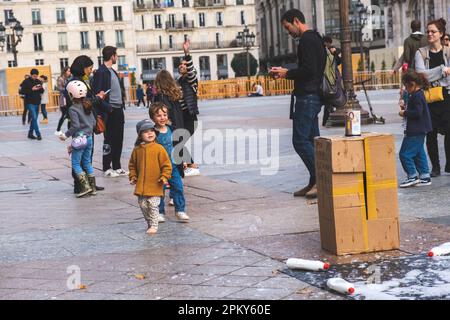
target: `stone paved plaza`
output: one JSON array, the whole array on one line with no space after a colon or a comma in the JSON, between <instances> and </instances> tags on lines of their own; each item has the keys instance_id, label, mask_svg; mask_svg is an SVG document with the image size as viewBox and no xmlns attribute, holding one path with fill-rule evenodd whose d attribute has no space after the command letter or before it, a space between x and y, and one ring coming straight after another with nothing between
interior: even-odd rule
<instances>
[{"instance_id":1,"label":"stone paved plaza","mask_svg":"<svg viewBox=\"0 0 450 320\"><path fill-rule=\"evenodd\" d=\"M286 270L285 260L292 257L323 260L332 263L332 274L352 276L351 270L365 268L373 263L383 266L382 282L405 276L400 263L417 260L417 271L424 272L430 268L423 253L433 246L450 240L450 175L434 179L432 187L399 190L401 233L401 250L379 253L338 257L321 250L317 206L316 202L292 197L292 192L307 183L308 176L304 166L291 145L291 122L288 118L289 96L233 99L200 102L202 130L213 129L279 129L279 171L275 176L260 175L261 164L201 164L202 176L188 177L184 180L190 224L176 222L173 207L167 207L168 221L161 224L157 236L145 235L146 226L127 178L103 178L101 170L101 151L102 137L96 136L94 163L99 184L107 188L94 197L75 200L70 172L70 161L65 145L53 135L59 114L51 112L48 125L41 125L43 141L31 141L26 138L27 129L18 116L0 117L0 299L281 299L297 300L312 299L346 299L325 289L325 274L299 273ZM394 133L398 152L402 137L401 121L397 114L395 90L369 92L377 112L387 118L387 124L365 126L364 131ZM134 144L136 123L147 116L147 110L129 106L126 112L125 137L122 166L126 168ZM388 297L449 298L449 277L441 276L441 286L427 296L412 293L392 294ZM82 289L70 290L67 284L70 270L80 270ZM343 134L343 128L322 128L322 135ZM405 284L405 290L420 284L420 276ZM356 298L376 299L381 296L367 294ZM363 281L364 271L355 275L355 281ZM405 178L398 161L398 178ZM445 266L445 258L437 268Z\"/></svg>"}]
</instances>

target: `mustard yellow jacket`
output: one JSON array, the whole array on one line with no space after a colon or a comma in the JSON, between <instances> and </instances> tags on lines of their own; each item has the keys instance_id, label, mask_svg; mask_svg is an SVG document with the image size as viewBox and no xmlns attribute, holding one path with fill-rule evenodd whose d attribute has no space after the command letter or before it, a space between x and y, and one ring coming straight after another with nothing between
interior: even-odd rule
<instances>
[{"instance_id":1,"label":"mustard yellow jacket","mask_svg":"<svg viewBox=\"0 0 450 320\"><path fill-rule=\"evenodd\" d=\"M134 194L138 196L163 196L163 189L164 183L157 181L162 178L166 181L171 178L172 167L170 159L164 147L155 142L145 144L141 144L135 147L132 153L129 163L129 177L130 181L137 180Z\"/></svg>"}]
</instances>

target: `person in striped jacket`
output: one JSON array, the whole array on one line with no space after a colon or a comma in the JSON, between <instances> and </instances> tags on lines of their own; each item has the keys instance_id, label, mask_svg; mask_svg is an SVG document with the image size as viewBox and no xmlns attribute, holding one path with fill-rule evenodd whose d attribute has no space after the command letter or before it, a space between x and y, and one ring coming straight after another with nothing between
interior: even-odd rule
<instances>
[{"instance_id":1,"label":"person in striped jacket","mask_svg":"<svg viewBox=\"0 0 450 320\"><path fill-rule=\"evenodd\" d=\"M197 97L198 85L197 72L194 66L192 57L190 54L190 41L186 40L183 45L183 48L185 55L178 68L180 75L178 82L181 87L183 94L182 100L180 101L183 115L184 128L189 131L191 136L193 135L197 126L197 115L199 114ZM190 163L185 164L185 169L184 176L190 176L199 175L200 173L198 166L190 156Z\"/></svg>"}]
</instances>

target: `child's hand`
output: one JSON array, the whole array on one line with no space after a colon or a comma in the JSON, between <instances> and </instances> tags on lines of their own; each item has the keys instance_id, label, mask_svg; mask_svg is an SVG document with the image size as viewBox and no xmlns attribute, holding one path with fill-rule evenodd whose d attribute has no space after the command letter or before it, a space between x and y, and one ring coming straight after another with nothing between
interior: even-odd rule
<instances>
[{"instance_id":1,"label":"child's hand","mask_svg":"<svg viewBox=\"0 0 450 320\"><path fill-rule=\"evenodd\" d=\"M405 110L405 103L403 99L400 99L399 102L399 106L401 110Z\"/></svg>"},{"instance_id":2,"label":"child's hand","mask_svg":"<svg viewBox=\"0 0 450 320\"><path fill-rule=\"evenodd\" d=\"M405 110L401 110L399 113L400 116L403 117L404 117Z\"/></svg>"},{"instance_id":3,"label":"child's hand","mask_svg":"<svg viewBox=\"0 0 450 320\"><path fill-rule=\"evenodd\" d=\"M69 145L68 147L67 145L67 149L69 156L71 154L73 149L71 145Z\"/></svg>"},{"instance_id":4,"label":"child's hand","mask_svg":"<svg viewBox=\"0 0 450 320\"><path fill-rule=\"evenodd\" d=\"M170 186L167 179L165 177L161 177L158 181L158 182L162 183L167 187L169 187Z\"/></svg>"},{"instance_id":5,"label":"child's hand","mask_svg":"<svg viewBox=\"0 0 450 320\"><path fill-rule=\"evenodd\" d=\"M132 185L136 185L137 181L137 179L138 178L134 177L130 179L130 184Z\"/></svg>"}]
</instances>

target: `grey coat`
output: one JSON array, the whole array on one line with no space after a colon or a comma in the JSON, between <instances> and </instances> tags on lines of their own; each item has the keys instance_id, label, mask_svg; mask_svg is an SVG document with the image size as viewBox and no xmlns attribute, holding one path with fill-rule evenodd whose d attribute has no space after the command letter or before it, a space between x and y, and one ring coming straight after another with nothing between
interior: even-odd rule
<instances>
[{"instance_id":1,"label":"grey coat","mask_svg":"<svg viewBox=\"0 0 450 320\"><path fill-rule=\"evenodd\" d=\"M84 111L84 107L80 104L73 104L69 109L69 115L71 122L71 126L69 130L65 133L66 137L75 137L78 133L82 132L87 136L92 136L94 127L96 123L96 120L92 111L88 116Z\"/></svg>"},{"instance_id":2,"label":"grey coat","mask_svg":"<svg viewBox=\"0 0 450 320\"><path fill-rule=\"evenodd\" d=\"M415 58L415 68L417 72L422 73L426 76L427 80L431 83L433 87L438 86L446 87L449 92L450 90L450 77L445 75L444 68L446 67L450 67L450 48L443 46L444 63L446 64L430 69L429 66L430 56L429 58L430 47L428 46L419 49L416 53Z\"/></svg>"}]
</instances>

